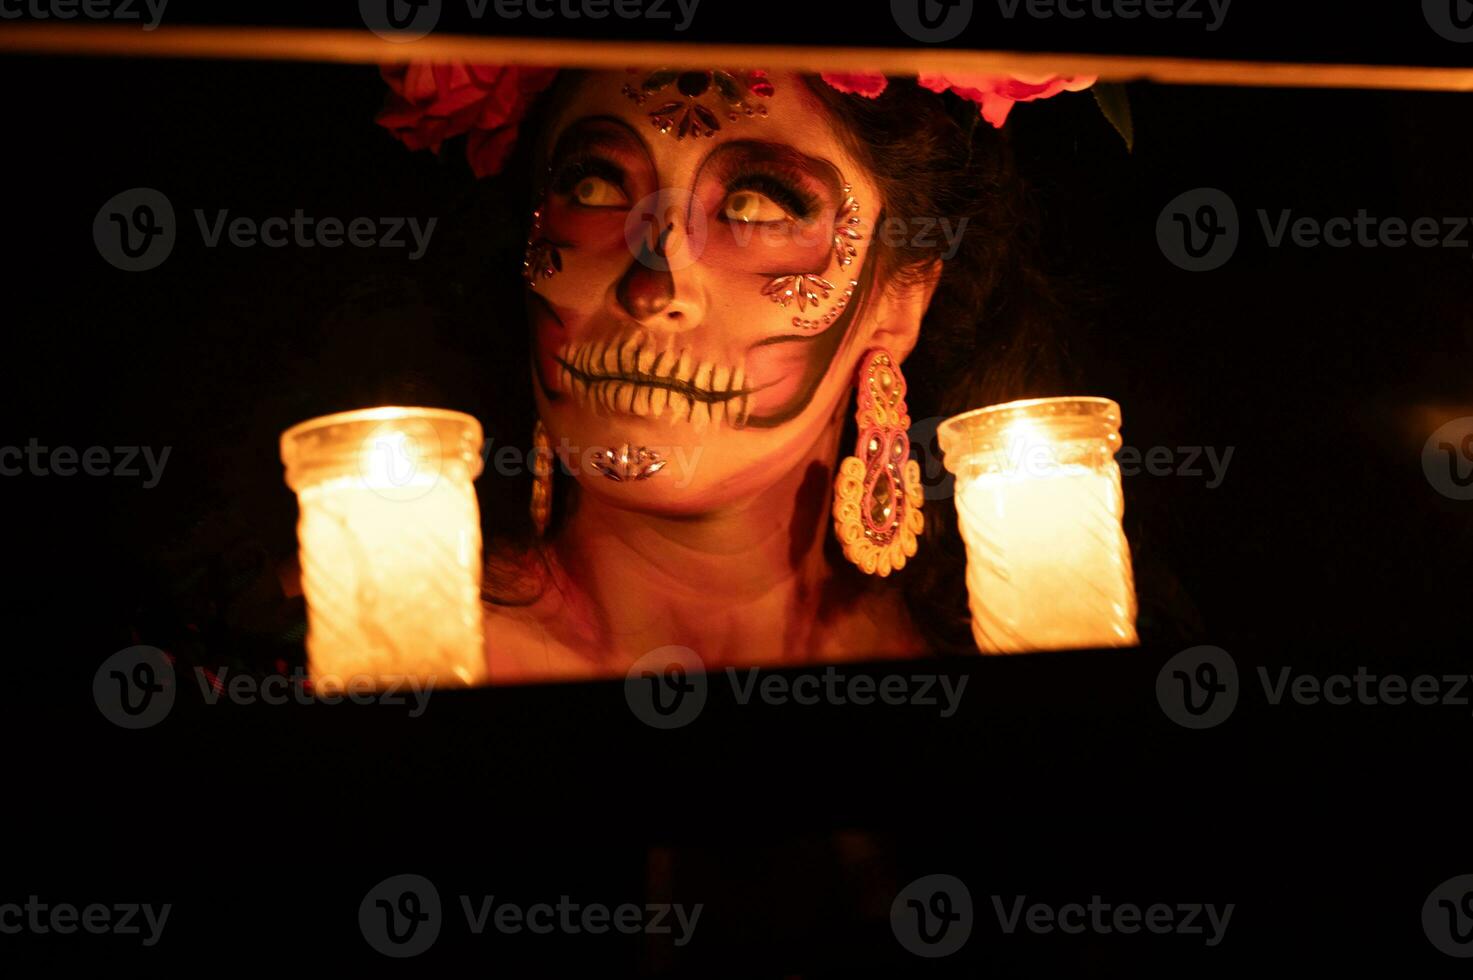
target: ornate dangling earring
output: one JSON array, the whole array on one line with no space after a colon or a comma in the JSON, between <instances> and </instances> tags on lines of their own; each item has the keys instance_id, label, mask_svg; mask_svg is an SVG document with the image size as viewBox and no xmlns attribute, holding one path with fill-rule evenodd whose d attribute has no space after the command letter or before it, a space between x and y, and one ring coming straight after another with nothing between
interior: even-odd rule
<instances>
[{"instance_id":1,"label":"ornate dangling earring","mask_svg":"<svg viewBox=\"0 0 1473 980\"><path fill-rule=\"evenodd\" d=\"M532 467L534 476L530 507L530 512L534 527L539 537L544 534L550 515L553 482L552 451L549 438L540 417L535 424L533 434Z\"/></svg>"},{"instance_id":2,"label":"ornate dangling earring","mask_svg":"<svg viewBox=\"0 0 1473 980\"><path fill-rule=\"evenodd\" d=\"M917 549L917 536L923 532L924 520L921 510L924 499L919 464L909 457L908 429L910 420L904 399L906 383L890 353L881 347L868 350L859 367L856 419L859 431L854 454L843 459L835 479L833 512L835 532L848 559L867 573L883 576L901 568Z\"/></svg>"}]
</instances>

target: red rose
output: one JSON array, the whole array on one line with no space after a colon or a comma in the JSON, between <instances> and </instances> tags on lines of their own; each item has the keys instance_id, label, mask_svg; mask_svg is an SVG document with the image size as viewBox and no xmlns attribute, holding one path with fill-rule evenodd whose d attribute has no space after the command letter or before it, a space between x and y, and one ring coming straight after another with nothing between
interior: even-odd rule
<instances>
[{"instance_id":1,"label":"red rose","mask_svg":"<svg viewBox=\"0 0 1473 980\"><path fill-rule=\"evenodd\" d=\"M1097 76L1068 76L1046 75L1031 76L945 75L938 73L923 73L918 76L918 84L934 92L951 91L978 104L982 116L995 127L1001 128L1015 102L1024 102L1051 97L1063 91L1078 91L1089 88L1096 82Z\"/></svg>"},{"instance_id":2,"label":"red rose","mask_svg":"<svg viewBox=\"0 0 1473 980\"><path fill-rule=\"evenodd\" d=\"M822 80L840 92L859 95L868 98L876 98L887 88L888 81L885 75L880 73L847 73L826 72L819 74Z\"/></svg>"},{"instance_id":3,"label":"red rose","mask_svg":"<svg viewBox=\"0 0 1473 980\"><path fill-rule=\"evenodd\" d=\"M401 63L381 66L381 74L391 90L388 102L375 120L409 148L438 152L445 140L467 134L467 159L477 178L496 173L503 167L517 135L517 129L534 97L553 81L557 69L457 64Z\"/></svg>"}]
</instances>

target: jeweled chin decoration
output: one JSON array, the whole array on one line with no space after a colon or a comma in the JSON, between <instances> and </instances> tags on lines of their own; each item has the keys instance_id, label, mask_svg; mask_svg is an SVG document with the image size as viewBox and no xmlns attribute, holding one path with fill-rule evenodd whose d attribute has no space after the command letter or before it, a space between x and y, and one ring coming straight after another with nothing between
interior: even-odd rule
<instances>
[{"instance_id":1,"label":"jeweled chin decoration","mask_svg":"<svg viewBox=\"0 0 1473 980\"><path fill-rule=\"evenodd\" d=\"M790 302L795 303L800 313L829 300L836 287L827 279L817 274L791 274L774 278L763 287L762 294L769 297L785 310ZM832 264L837 263L841 271L847 269L853 262L857 254L856 243L864 238L858 227L861 223L860 206L852 195L852 187L846 183L843 187L844 200L836 214L832 238ZM856 279L850 278L835 303L822 314L812 318L795 315L791 323L799 329L816 330L829 326L847 306L858 283Z\"/></svg>"},{"instance_id":2,"label":"jeweled chin decoration","mask_svg":"<svg viewBox=\"0 0 1473 980\"><path fill-rule=\"evenodd\" d=\"M659 99L659 104L648 112L653 126L662 134L673 134L677 141L687 136L710 137L722 128L720 113L731 123L745 117L766 117L767 107L755 99L771 98L774 88L765 71L757 70L738 72L721 70L691 71L663 68L650 73L637 86L626 82L620 91L637 105L642 106L653 97ZM713 108L704 99L713 94L725 106ZM673 83L674 92L666 91Z\"/></svg>"},{"instance_id":3,"label":"jeweled chin decoration","mask_svg":"<svg viewBox=\"0 0 1473 980\"><path fill-rule=\"evenodd\" d=\"M917 551L917 536L923 532L924 520L921 510L925 498L918 463L909 457L908 429L910 420L904 398L906 384L889 351L877 347L867 352L860 365L858 379L856 454L843 459L835 480L833 514L835 532L848 559L867 573L883 576L902 568Z\"/></svg>"},{"instance_id":4,"label":"jeweled chin decoration","mask_svg":"<svg viewBox=\"0 0 1473 980\"><path fill-rule=\"evenodd\" d=\"M594 457L593 464L604 476L616 482L629 482L647 479L665 468L666 461L658 452L642 446L632 447L627 443L616 449L605 449Z\"/></svg>"}]
</instances>

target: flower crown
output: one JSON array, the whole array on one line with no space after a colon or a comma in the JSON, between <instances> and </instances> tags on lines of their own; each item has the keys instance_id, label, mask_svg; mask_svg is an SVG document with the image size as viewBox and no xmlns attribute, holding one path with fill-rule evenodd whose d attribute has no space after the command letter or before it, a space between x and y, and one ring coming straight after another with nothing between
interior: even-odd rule
<instances>
[{"instance_id":1,"label":"flower crown","mask_svg":"<svg viewBox=\"0 0 1473 980\"><path fill-rule=\"evenodd\" d=\"M534 98L552 83L559 69L534 67L412 62L381 66L381 73L391 92L376 121L412 150L428 149L438 153L446 140L465 134L467 159L477 178L499 173L509 157L522 121ZM650 73L639 86L625 85L625 93L640 104L670 88L673 100L662 99L649 115L660 131L678 134L709 135L721 127L718 112L695 97L713 89L730 120L767 111L758 101L773 93L765 72L686 72L663 70ZM936 93L951 92L978 105L980 116L994 127L1002 127L1014 104L1048 98L1065 91L1080 91L1095 85L1096 76L1006 76L923 73L916 78L920 86ZM821 73L822 80L838 91L873 99L884 93L889 79L881 73Z\"/></svg>"}]
</instances>

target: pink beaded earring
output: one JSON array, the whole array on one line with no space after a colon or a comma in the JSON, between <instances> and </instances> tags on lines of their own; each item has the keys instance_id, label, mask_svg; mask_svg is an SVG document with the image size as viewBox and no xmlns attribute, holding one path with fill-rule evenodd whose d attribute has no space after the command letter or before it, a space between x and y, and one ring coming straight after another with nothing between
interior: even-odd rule
<instances>
[{"instance_id":1,"label":"pink beaded earring","mask_svg":"<svg viewBox=\"0 0 1473 980\"><path fill-rule=\"evenodd\" d=\"M868 574L886 575L901 568L917 551L917 536L923 532L924 520L921 510L924 498L918 462L909 458L908 428L911 422L904 399L906 384L891 354L881 347L868 351L859 366L857 410L858 437L854 454L843 459L834 484L833 525L846 557Z\"/></svg>"}]
</instances>

